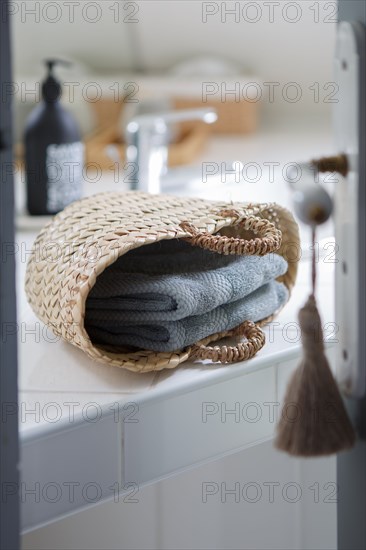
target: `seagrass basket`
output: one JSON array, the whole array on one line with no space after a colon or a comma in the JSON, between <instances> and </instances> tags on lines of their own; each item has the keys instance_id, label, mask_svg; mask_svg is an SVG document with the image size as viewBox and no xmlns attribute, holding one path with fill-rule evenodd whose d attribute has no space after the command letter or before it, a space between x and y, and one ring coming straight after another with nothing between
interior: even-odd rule
<instances>
[{"instance_id":1,"label":"seagrass basket","mask_svg":"<svg viewBox=\"0 0 366 550\"><path fill-rule=\"evenodd\" d=\"M119 258L132 249L166 239L183 239L193 245L223 254L263 255L272 252L282 255L288 263L288 271L277 279L285 284L290 293L295 282L300 248L298 227L290 211L275 204L223 203L194 198L184 198L167 195L151 195L139 192L117 193L98 194L73 203L58 214L42 229L35 242L27 266L25 287L28 300L36 315L57 335L84 351L90 358L103 363L141 373L175 367L187 360L209 359L215 362L225 363L249 359L264 345L264 334L259 326L271 320L273 316L256 324L244 318L241 325L230 331L214 334L187 348L168 353L95 345L91 340L84 326L86 300L99 275ZM208 345L231 335L240 340L236 345Z\"/></svg>"}]
</instances>

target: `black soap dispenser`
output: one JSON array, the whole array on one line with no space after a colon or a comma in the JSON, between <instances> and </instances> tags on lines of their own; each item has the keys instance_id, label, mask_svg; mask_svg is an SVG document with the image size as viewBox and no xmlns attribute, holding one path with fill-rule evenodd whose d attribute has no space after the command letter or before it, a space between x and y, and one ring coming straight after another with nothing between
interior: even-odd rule
<instances>
[{"instance_id":1,"label":"black soap dispenser","mask_svg":"<svg viewBox=\"0 0 366 550\"><path fill-rule=\"evenodd\" d=\"M70 65L62 60L46 60L48 74L42 85L42 101L31 113L27 121L25 131L25 161L27 192L27 209L31 215L44 215L55 214L72 202L80 198L82 191L82 180L84 156L84 148L78 126L72 115L64 109L60 102L62 91L60 82L54 76L53 69L56 64Z\"/></svg>"}]
</instances>

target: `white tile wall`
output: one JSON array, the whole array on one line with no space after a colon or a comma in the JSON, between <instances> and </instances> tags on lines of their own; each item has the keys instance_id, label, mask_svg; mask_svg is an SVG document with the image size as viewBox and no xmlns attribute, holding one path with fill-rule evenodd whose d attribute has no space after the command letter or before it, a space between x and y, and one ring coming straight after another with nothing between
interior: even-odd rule
<instances>
[{"instance_id":1,"label":"white tile wall","mask_svg":"<svg viewBox=\"0 0 366 550\"><path fill-rule=\"evenodd\" d=\"M335 458L303 460L291 458L273 449L271 441L260 445L140 490L135 496L138 502L107 502L24 536L22 543L23 550L75 549L157 549L161 550L184 549L251 549L336 550L336 503L332 501L331 494L335 480ZM239 499L227 493L225 503L225 490L235 489L235 483L239 483ZM209 481L211 489L217 488L219 492L203 499ZM269 496L269 483L274 483L273 503ZM261 496L256 503L256 488Z\"/></svg>"}]
</instances>

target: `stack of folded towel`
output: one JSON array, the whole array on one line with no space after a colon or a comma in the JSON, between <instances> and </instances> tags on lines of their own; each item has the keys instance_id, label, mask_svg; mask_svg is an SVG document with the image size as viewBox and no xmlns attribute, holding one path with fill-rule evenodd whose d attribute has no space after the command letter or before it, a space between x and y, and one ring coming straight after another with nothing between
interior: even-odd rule
<instances>
[{"instance_id":1,"label":"stack of folded towel","mask_svg":"<svg viewBox=\"0 0 366 550\"><path fill-rule=\"evenodd\" d=\"M234 328L245 320L258 321L268 317L282 307L288 298L288 292L284 284L274 280L287 271L287 263L281 256L274 254L263 256L225 256L198 248L179 240L166 240L130 251L102 273L88 296L86 304L85 326L94 343L117 346L128 346L161 352L169 352L184 348L212 334Z\"/></svg>"}]
</instances>

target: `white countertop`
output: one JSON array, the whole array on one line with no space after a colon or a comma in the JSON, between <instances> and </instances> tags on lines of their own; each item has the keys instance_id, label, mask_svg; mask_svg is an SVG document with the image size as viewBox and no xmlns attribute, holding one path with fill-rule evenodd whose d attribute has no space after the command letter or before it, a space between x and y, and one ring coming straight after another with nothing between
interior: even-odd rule
<instances>
[{"instance_id":1,"label":"white countertop","mask_svg":"<svg viewBox=\"0 0 366 550\"><path fill-rule=\"evenodd\" d=\"M78 349L59 339L38 320L23 297L23 290L18 289L18 298L21 302L18 315L19 333L19 355L20 427L22 435L35 435L36 431L51 430L64 421L68 422L71 406L66 403L73 403L74 414L78 415L89 402L98 403L101 408L116 401L123 402L158 398L163 394L174 395L195 387L235 377L267 366L298 357L301 346L299 329L297 323L297 312L306 299L310 289L310 261L302 261L300 265L298 280L290 300L278 317L264 329L266 334L266 345L253 359L239 364L227 365L212 365L209 361L197 363L187 362L176 369L144 374L138 374L122 369L93 362ZM330 337L334 328L333 279L334 263L323 263L320 269L317 292L326 336ZM25 263L18 270L18 275L21 279ZM39 414L26 413L39 407ZM46 411L49 403L57 403L57 408L52 406Z\"/></svg>"}]
</instances>

